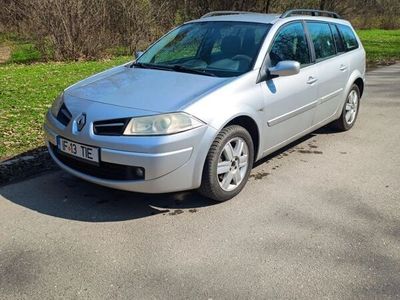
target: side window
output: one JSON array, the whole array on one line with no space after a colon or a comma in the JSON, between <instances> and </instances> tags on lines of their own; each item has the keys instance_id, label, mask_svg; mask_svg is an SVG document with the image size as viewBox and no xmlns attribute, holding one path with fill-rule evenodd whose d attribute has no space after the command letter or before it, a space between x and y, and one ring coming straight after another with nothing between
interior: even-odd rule
<instances>
[{"instance_id":1,"label":"side window","mask_svg":"<svg viewBox=\"0 0 400 300\"><path fill-rule=\"evenodd\" d=\"M291 23L283 27L275 38L269 54L271 65L275 66L278 62L286 60L292 60L300 62L302 66L306 65L310 63L310 53L308 45L303 26L301 23L297 22L295 23Z\"/></svg>"},{"instance_id":2,"label":"side window","mask_svg":"<svg viewBox=\"0 0 400 300\"><path fill-rule=\"evenodd\" d=\"M313 44L314 44L315 53L317 62L325 59L335 55L336 51L334 42L330 27L328 23L314 22L307 22L307 26L309 30Z\"/></svg>"},{"instance_id":3,"label":"side window","mask_svg":"<svg viewBox=\"0 0 400 300\"><path fill-rule=\"evenodd\" d=\"M337 25L340 32L343 38L345 46L346 51L350 51L358 48L359 46L355 35L353 31L349 26L343 25Z\"/></svg>"},{"instance_id":4,"label":"side window","mask_svg":"<svg viewBox=\"0 0 400 300\"><path fill-rule=\"evenodd\" d=\"M331 28L335 43L336 47L337 53L343 53L346 51L344 47L343 41L337 28L336 25L332 24L331 23Z\"/></svg>"}]
</instances>

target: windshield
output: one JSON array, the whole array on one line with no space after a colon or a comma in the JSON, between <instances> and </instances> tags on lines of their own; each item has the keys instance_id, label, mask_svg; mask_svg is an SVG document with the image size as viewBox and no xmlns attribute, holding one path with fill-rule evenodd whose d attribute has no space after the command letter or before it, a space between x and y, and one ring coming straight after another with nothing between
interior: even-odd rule
<instances>
[{"instance_id":1,"label":"windshield","mask_svg":"<svg viewBox=\"0 0 400 300\"><path fill-rule=\"evenodd\" d=\"M185 72L189 71L193 73L207 75L224 77L237 76L247 72L252 68L265 37L271 25L258 23L234 22L198 22L185 24L177 28L166 35L157 42L136 61L136 66L155 67Z\"/></svg>"}]
</instances>

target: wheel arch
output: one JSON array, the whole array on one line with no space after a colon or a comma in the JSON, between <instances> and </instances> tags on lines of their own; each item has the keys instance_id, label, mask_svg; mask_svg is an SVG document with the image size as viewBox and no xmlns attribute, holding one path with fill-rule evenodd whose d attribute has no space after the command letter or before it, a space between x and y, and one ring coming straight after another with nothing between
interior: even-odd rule
<instances>
[{"instance_id":1,"label":"wheel arch","mask_svg":"<svg viewBox=\"0 0 400 300\"><path fill-rule=\"evenodd\" d=\"M365 76L357 69L355 69L350 75L345 88L346 95L348 94L352 86L355 84L357 85L360 91L360 96L363 94L364 90L364 81Z\"/></svg>"},{"instance_id":2,"label":"wheel arch","mask_svg":"<svg viewBox=\"0 0 400 300\"><path fill-rule=\"evenodd\" d=\"M344 100L339 105L336 112L335 119L339 118L342 112L347 96L351 89L355 83L358 87L360 91L360 99L364 91L364 85L365 85L363 76L358 70L354 70L352 74L350 76L347 82L344 92Z\"/></svg>"},{"instance_id":3,"label":"wheel arch","mask_svg":"<svg viewBox=\"0 0 400 300\"><path fill-rule=\"evenodd\" d=\"M236 116L226 123L221 129L231 125L237 125L241 126L247 130L252 138L254 149L254 161L256 161L258 157L258 153L260 148L260 131L258 126L255 120L251 117L247 115L238 115L240 116Z\"/></svg>"},{"instance_id":4,"label":"wheel arch","mask_svg":"<svg viewBox=\"0 0 400 300\"><path fill-rule=\"evenodd\" d=\"M364 81L361 77L357 77L359 78L355 79L354 84L356 84L358 86L360 93L360 98L362 97L364 90Z\"/></svg>"}]
</instances>

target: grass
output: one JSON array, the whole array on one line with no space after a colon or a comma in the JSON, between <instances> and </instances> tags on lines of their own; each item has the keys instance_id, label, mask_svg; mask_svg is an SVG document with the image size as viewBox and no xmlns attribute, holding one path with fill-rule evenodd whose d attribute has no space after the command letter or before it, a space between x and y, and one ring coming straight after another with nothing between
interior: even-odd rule
<instances>
[{"instance_id":1,"label":"grass","mask_svg":"<svg viewBox=\"0 0 400 300\"><path fill-rule=\"evenodd\" d=\"M72 62L64 63L37 63L28 65L18 64L5 64L0 67L0 158L6 158L43 145L42 127L45 113L50 106L54 98L65 88L73 83L90 75L124 62L129 61L130 57L120 57L107 61Z\"/></svg>"},{"instance_id":2,"label":"grass","mask_svg":"<svg viewBox=\"0 0 400 300\"><path fill-rule=\"evenodd\" d=\"M396 61L400 61L400 29L394 30L371 29L367 30L358 30L357 32L365 48L367 55L368 63L371 65L392 63Z\"/></svg>"},{"instance_id":3,"label":"grass","mask_svg":"<svg viewBox=\"0 0 400 300\"><path fill-rule=\"evenodd\" d=\"M11 56L9 62L14 63L28 63L38 61L41 59L41 53L36 48L33 44L27 43L26 43L18 45L11 53Z\"/></svg>"},{"instance_id":4,"label":"grass","mask_svg":"<svg viewBox=\"0 0 400 300\"><path fill-rule=\"evenodd\" d=\"M40 51L36 48L35 44L28 40L22 39L16 35L11 33L6 34L4 33L0 33L0 46L2 45L11 48L11 55L9 59L8 58L8 63L28 63L40 61L42 58Z\"/></svg>"},{"instance_id":5,"label":"grass","mask_svg":"<svg viewBox=\"0 0 400 300\"><path fill-rule=\"evenodd\" d=\"M60 63L52 62L46 63L20 64L39 59L34 46L25 41L0 35L0 45L12 42L13 40L11 58L8 63L0 65L0 159L4 159L43 145L42 127L44 114L56 96L69 85L90 75L126 61L130 60L130 57L120 57L105 61L71 62ZM400 60L400 30L357 30L367 52L367 57L370 64L383 64Z\"/></svg>"}]
</instances>

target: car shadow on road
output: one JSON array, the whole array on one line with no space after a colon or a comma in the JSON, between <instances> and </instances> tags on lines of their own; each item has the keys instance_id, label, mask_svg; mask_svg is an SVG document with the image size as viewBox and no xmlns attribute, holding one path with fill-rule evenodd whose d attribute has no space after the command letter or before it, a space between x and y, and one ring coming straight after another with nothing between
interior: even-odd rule
<instances>
[{"instance_id":1,"label":"car shadow on road","mask_svg":"<svg viewBox=\"0 0 400 300\"><path fill-rule=\"evenodd\" d=\"M66 219L90 222L110 222L137 219L162 214L170 216L185 213L196 213L200 208L215 204L216 203L191 191L187 192L163 194L145 194L115 190L86 182L63 171L54 171L32 179L2 187L0 193L3 197L12 202L43 214Z\"/></svg>"},{"instance_id":2,"label":"car shadow on road","mask_svg":"<svg viewBox=\"0 0 400 300\"><path fill-rule=\"evenodd\" d=\"M217 203L200 195L194 191L164 194L145 194L115 190L86 182L62 171L53 171L46 174L23 181L5 186L0 188L0 194L9 201L47 215L66 219L90 222L110 222L137 219L162 214L168 216L172 216L184 213L194 214L202 208L217 204ZM332 133L330 129L321 129L318 131L310 134L269 155L256 163L254 167L264 164L285 152L294 152L297 146L313 138L319 134Z\"/></svg>"}]
</instances>

